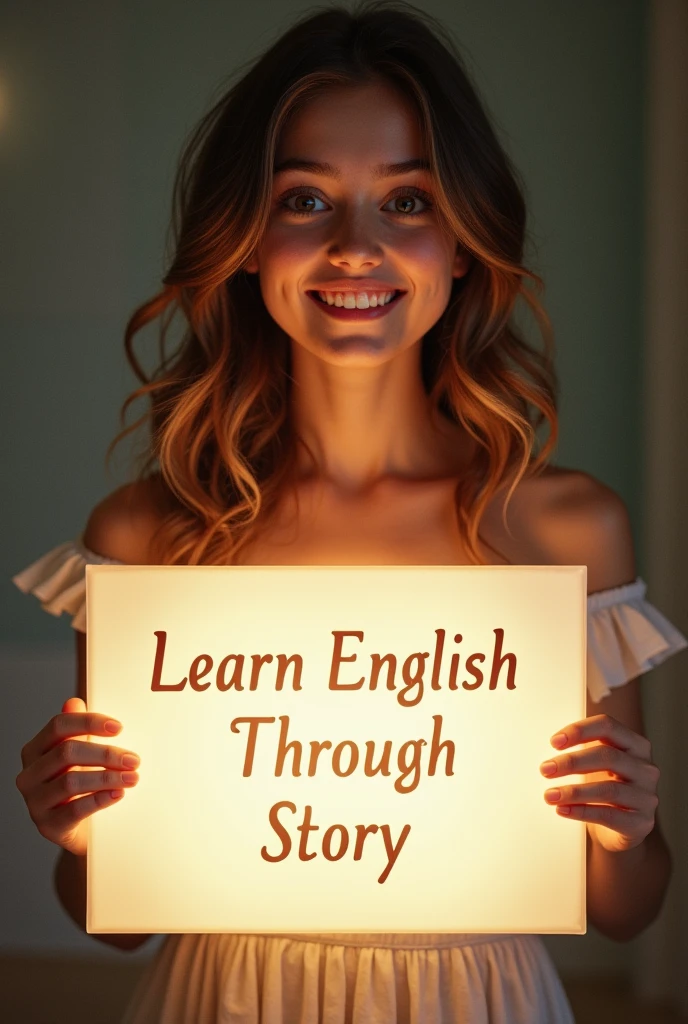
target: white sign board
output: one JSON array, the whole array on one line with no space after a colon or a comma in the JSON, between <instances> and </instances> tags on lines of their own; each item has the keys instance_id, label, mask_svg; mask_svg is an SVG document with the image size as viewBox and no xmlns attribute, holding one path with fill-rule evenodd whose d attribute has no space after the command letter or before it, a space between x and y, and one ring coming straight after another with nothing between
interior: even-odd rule
<instances>
[{"instance_id":1,"label":"white sign board","mask_svg":"<svg viewBox=\"0 0 688 1024\"><path fill-rule=\"evenodd\" d=\"M494 932L585 933L585 823L563 819L545 801L540 762L553 754L549 736L586 713L586 568L578 566L244 566L151 566L88 565L87 574L88 709L116 717L124 727L112 742L140 754L139 782L120 801L90 817L87 930L92 933Z\"/></svg>"}]
</instances>

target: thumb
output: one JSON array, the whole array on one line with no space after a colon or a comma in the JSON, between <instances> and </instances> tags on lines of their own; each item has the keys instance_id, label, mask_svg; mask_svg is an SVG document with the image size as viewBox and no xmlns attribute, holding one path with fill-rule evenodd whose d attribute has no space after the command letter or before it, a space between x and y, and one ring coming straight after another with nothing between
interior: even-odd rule
<instances>
[{"instance_id":1,"label":"thumb","mask_svg":"<svg viewBox=\"0 0 688 1024\"><path fill-rule=\"evenodd\" d=\"M86 703L80 697L71 697L64 701L61 709L63 713L78 713L87 710Z\"/></svg>"}]
</instances>

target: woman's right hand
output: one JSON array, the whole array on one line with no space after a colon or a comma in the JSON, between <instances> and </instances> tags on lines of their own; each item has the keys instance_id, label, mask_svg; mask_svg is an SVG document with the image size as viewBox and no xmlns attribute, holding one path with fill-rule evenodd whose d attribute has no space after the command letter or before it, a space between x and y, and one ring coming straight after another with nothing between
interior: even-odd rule
<instances>
[{"instance_id":1,"label":"woman's right hand","mask_svg":"<svg viewBox=\"0 0 688 1024\"><path fill-rule=\"evenodd\" d=\"M103 745L74 737L102 735L109 739L113 736L103 728L111 716L87 712L85 701L73 696L64 702L61 714L55 715L21 750L23 768L16 778L16 784L28 808L30 816L41 835L72 853L79 856L87 854L87 818L96 811L114 804L123 796L123 787L135 786L139 775L123 763L123 757L131 752L110 743ZM104 771L78 770L78 766L91 768L99 766Z\"/></svg>"}]
</instances>

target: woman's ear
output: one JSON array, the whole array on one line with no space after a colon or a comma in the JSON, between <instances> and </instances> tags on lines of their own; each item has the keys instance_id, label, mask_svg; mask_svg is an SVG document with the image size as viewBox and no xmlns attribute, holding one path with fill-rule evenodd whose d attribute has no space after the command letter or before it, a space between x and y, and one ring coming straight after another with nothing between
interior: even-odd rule
<instances>
[{"instance_id":1,"label":"woman's ear","mask_svg":"<svg viewBox=\"0 0 688 1024\"><path fill-rule=\"evenodd\" d=\"M472 255L461 245L457 243L457 247L452 274L456 278L460 278L466 275L473 265L474 259Z\"/></svg>"}]
</instances>

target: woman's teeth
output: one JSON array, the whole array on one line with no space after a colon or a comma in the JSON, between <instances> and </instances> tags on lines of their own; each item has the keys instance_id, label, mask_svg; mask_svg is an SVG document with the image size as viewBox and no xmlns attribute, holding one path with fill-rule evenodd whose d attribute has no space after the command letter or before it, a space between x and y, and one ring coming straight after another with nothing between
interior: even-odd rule
<instances>
[{"instance_id":1,"label":"woman's teeth","mask_svg":"<svg viewBox=\"0 0 688 1024\"><path fill-rule=\"evenodd\" d=\"M349 292L343 293L318 291L317 294L320 300L328 304L351 309L356 308L363 309L385 305L393 299L397 292L393 291L381 293L355 293Z\"/></svg>"}]
</instances>

